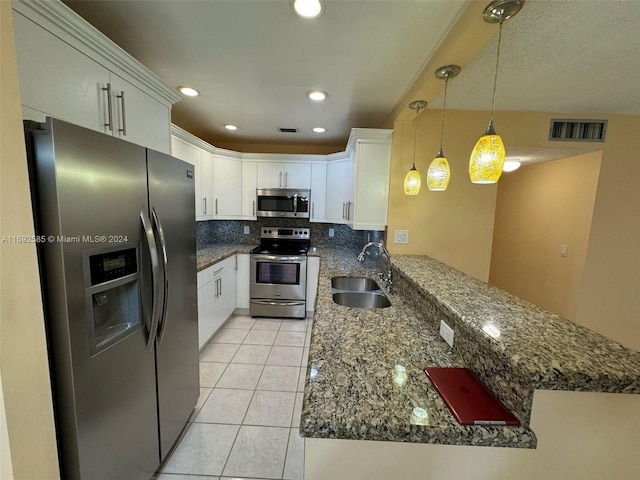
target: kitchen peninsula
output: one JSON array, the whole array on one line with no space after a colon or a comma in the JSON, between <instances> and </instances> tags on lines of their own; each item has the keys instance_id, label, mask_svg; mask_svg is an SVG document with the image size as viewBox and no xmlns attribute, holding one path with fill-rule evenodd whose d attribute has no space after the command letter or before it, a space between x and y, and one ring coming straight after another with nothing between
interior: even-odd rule
<instances>
[{"instance_id":1,"label":"kitchen peninsula","mask_svg":"<svg viewBox=\"0 0 640 480\"><path fill-rule=\"evenodd\" d=\"M306 479L335 478L336 472L358 472L358 478L432 478L416 472L437 472L437 479L458 478L473 472L469 478L514 478L538 478L549 473L548 423L567 429L555 415L555 411L580 410L585 403L594 402L614 410L629 410L631 424L638 423L640 404L638 395L611 395L615 393L640 394L640 353L624 347L592 331L543 310L425 256L393 256L394 292L388 295L393 306L379 309L353 309L334 304L330 279L334 276L376 276L375 262L368 260L363 264L356 262L357 250L320 249L321 263L300 432L306 438ZM464 366L470 368L521 420L521 427L459 426L422 371L423 366ZM582 425L570 425L568 433L573 442L587 441L594 450L608 446L584 433ZM452 351L438 335L439 320L444 320L456 332ZM416 406L426 409L429 418L421 426L411 414ZM572 457L553 466L555 473L572 469ZM401 365L407 377L398 376L396 365ZM638 462L630 454L624 461ZM605 419L608 412L598 411Z\"/></svg>"}]
</instances>

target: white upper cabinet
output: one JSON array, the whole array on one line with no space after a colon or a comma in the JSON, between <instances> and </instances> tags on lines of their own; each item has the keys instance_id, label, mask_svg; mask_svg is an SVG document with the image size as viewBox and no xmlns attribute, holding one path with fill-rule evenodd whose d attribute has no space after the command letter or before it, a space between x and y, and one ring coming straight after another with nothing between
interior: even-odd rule
<instances>
[{"instance_id":1,"label":"white upper cabinet","mask_svg":"<svg viewBox=\"0 0 640 480\"><path fill-rule=\"evenodd\" d=\"M202 154L201 150L172 134L171 143L171 155L181 160L188 162L194 166L195 200L196 220L204 220L205 205L206 201L202 192Z\"/></svg>"},{"instance_id":2,"label":"white upper cabinet","mask_svg":"<svg viewBox=\"0 0 640 480\"><path fill-rule=\"evenodd\" d=\"M327 165L324 163L312 163L311 182L311 196L310 219L311 222L326 222L326 196L327 174Z\"/></svg>"},{"instance_id":3,"label":"white upper cabinet","mask_svg":"<svg viewBox=\"0 0 640 480\"><path fill-rule=\"evenodd\" d=\"M242 160L242 215L243 219L256 220L256 199L257 177L257 161L248 161Z\"/></svg>"},{"instance_id":4,"label":"white upper cabinet","mask_svg":"<svg viewBox=\"0 0 640 480\"><path fill-rule=\"evenodd\" d=\"M349 212L352 202L352 175L351 160L347 158L329 162L327 166L326 181L326 202L325 217L327 222L343 224L347 224L349 220Z\"/></svg>"},{"instance_id":5,"label":"white upper cabinet","mask_svg":"<svg viewBox=\"0 0 640 480\"><path fill-rule=\"evenodd\" d=\"M265 188L271 187L282 188L290 188L309 189L311 186L311 163L289 162L282 162L260 161L258 164L258 187Z\"/></svg>"},{"instance_id":6,"label":"white upper cabinet","mask_svg":"<svg viewBox=\"0 0 640 480\"><path fill-rule=\"evenodd\" d=\"M392 130L374 129L353 129L350 138L347 148L351 161L352 175L351 202L347 214L347 223L355 230L384 230L387 222L392 134Z\"/></svg>"},{"instance_id":7,"label":"white upper cabinet","mask_svg":"<svg viewBox=\"0 0 640 480\"><path fill-rule=\"evenodd\" d=\"M28 1L15 0L12 4L19 78L24 118L39 121L51 116L97 131L103 132L164 153L170 153L170 113L172 104L180 100L180 95L62 3L51 1Z\"/></svg>"},{"instance_id":8,"label":"white upper cabinet","mask_svg":"<svg viewBox=\"0 0 640 480\"><path fill-rule=\"evenodd\" d=\"M242 164L241 159L231 158L216 154L212 156L213 158L213 192L215 200L214 209L215 218L220 219L239 219L242 215Z\"/></svg>"}]
</instances>

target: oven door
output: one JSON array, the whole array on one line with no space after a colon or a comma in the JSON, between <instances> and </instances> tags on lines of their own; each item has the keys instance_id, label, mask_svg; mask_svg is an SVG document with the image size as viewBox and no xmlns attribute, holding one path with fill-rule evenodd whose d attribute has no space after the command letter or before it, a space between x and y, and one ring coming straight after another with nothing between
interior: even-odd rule
<instances>
[{"instance_id":1,"label":"oven door","mask_svg":"<svg viewBox=\"0 0 640 480\"><path fill-rule=\"evenodd\" d=\"M250 271L251 278L250 293L251 299L290 300L306 300L306 267L307 257L303 255L287 255L251 254Z\"/></svg>"}]
</instances>

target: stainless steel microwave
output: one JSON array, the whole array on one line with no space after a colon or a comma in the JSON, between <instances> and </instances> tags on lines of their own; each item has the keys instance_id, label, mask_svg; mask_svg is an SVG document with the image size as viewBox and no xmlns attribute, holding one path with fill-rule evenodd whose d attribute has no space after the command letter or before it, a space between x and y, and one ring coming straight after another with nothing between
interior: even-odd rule
<instances>
[{"instance_id":1,"label":"stainless steel microwave","mask_svg":"<svg viewBox=\"0 0 640 480\"><path fill-rule=\"evenodd\" d=\"M303 218L309 218L310 206L310 190L306 189L274 188L258 188L256 191L256 215L259 217L280 217Z\"/></svg>"}]
</instances>

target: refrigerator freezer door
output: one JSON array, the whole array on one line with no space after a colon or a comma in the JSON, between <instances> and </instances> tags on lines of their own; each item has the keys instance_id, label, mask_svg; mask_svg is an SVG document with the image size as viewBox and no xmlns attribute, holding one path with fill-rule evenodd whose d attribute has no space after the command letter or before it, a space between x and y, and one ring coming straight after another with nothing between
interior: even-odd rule
<instances>
[{"instance_id":1,"label":"refrigerator freezer door","mask_svg":"<svg viewBox=\"0 0 640 480\"><path fill-rule=\"evenodd\" d=\"M108 278L100 285L85 288L86 268L82 255L126 247L142 252L142 229L139 212L148 208L146 181L146 153L144 148L58 120L48 119L47 130L33 134L38 218L38 234L48 237L40 251L41 275L46 308L46 323L55 398L58 444L63 478L71 480L149 480L158 465L158 448L154 354L146 350L150 313L150 295L146 294L142 278L121 286L109 284ZM110 313L141 320L103 348L91 339L97 323L123 321ZM107 277L135 261L117 254L94 264ZM137 254L137 271L142 272L143 258Z\"/></svg>"},{"instance_id":2,"label":"refrigerator freezer door","mask_svg":"<svg viewBox=\"0 0 640 480\"><path fill-rule=\"evenodd\" d=\"M164 459L187 422L199 395L199 380L197 310L195 215L194 199L195 191L192 165L161 153L147 150L150 216L154 225L161 264L166 257L166 292L165 311L159 326L159 333L156 349L158 404L160 428L160 445L161 459Z\"/></svg>"}]
</instances>

